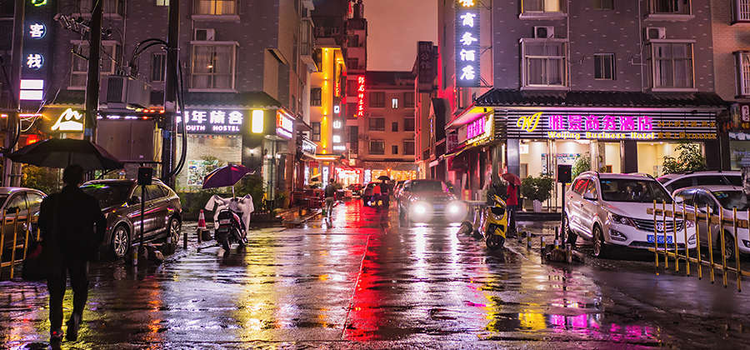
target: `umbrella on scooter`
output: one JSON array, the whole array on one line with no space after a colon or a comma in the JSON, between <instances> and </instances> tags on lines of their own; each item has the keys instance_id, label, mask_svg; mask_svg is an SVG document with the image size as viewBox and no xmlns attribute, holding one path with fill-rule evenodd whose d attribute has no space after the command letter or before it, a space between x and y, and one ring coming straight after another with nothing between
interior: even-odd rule
<instances>
[{"instance_id":1,"label":"umbrella on scooter","mask_svg":"<svg viewBox=\"0 0 750 350\"><path fill-rule=\"evenodd\" d=\"M123 163L111 155L101 147L89 141L72 139L50 139L37 142L22 148L8 155L8 158L15 162L30 164L42 167L57 168L64 168L72 164L79 164L85 171L96 170L108 170L121 169L124 167Z\"/></svg>"},{"instance_id":2,"label":"umbrella on scooter","mask_svg":"<svg viewBox=\"0 0 750 350\"><path fill-rule=\"evenodd\" d=\"M520 186L522 182L520 178L516 175L512 173L504 173L503 175L502 173L502 178L506 181L516 186Z\"/></svg>"},{"instance_id":3,"label":"umbrella on scooter","mask_svg":"<svg viewBox=\"0 0 750 350\"><path fill-rule=\"evenodd\" d=\"M252 172L249 169L242 165L230 164L229 165L216 169L204 177L202 189L226 187L232 186L233 196L234 198L234 185L247 174Z\"/></svg>"}]
</instances>

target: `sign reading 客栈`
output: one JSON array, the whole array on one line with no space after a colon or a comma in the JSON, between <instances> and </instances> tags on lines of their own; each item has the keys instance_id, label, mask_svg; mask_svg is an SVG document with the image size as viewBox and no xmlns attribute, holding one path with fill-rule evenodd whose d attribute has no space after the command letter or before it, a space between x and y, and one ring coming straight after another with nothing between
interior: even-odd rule
<instances>
[{"instance_id":1,"label":"sign reading \u5ba2\u6808","mask_svg":"<svg viewBox=\"0 0 750 350\"><path fill-rule=\"evenodd\" d=\"M508 114L506 137L511 138L526 138L588 140L610 140L614 141L625 140L684 139L716 139L716 123L712 114L708 113L700 114L660 113L652 115L640 114L603 114L585 113L569 114L536 112L529 113Z\"/></svg>"},{"instance_id":2,"label":"sign reading \u5ba2\u6808","mask_svg":"<svg viewBox=\"0 0 750 350\"><path fill-rule=\"evenodd\" d=\"M188 133L201 134L241 134L246 112L234 110L189 110L184 113L186 124L185 126ZM176 121L179 125L182 121L182 116L177 116Z\"/></svg>"}]
</instances>

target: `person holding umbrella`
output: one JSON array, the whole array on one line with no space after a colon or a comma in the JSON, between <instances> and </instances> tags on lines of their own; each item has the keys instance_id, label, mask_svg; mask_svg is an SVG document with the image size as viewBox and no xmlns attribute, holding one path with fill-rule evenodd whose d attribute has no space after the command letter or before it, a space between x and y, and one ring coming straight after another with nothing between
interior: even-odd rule
<instances>
[{"instance_id":1,"label":"person holding umbrella","mask_svg":"<svg viewBox=\"0 0 750 350\"><path fill-rule=\"evenodd\" d=\"M503 179L509 183L506 190L507 194L507 198L506 202L509 215L509 232L516 233L516 214L519 203L518 198L518 190L521 183L520 179L517 175L510 173L504 173L502 176Z\"/></svg>"}]
</instances>

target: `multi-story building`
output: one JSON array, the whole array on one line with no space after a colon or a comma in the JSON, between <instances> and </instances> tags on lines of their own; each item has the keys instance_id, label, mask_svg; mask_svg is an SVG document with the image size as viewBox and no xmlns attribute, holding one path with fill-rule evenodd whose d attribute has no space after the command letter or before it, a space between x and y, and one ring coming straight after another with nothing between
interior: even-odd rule
<instances>
[{"instance_id":1,"label":"multi-story building","mask_svg":"<svg viewBox=\"0 0 750 350\"><path fill-rule=\"evenodd\" d=\"M276 199L278 192L292 191L296 129L309 121L309 81L312 64L311 53L313 42L310 12L313 7L312 0L243 1L235 0L180 1L179 74L184 109L176 119L180 131L184 122L187 135L186 165L177 178L177 190L184 191L200 189L203 175L218 165L229 163L243 164L263 175L268 199ZM168 1L139 2L120 0L105 0L101 68L102 83L97 141L121 159L131 162L159 162L163 133L161 125L166 53L161 44L146 48L152 38L166 40L168 27ZM50 128L63 115L79 115L83 110L87 74L88 36L69 20L68 30L58 28L50 43L49 58L42 63L52 68L46 81L43 102L41 132L56 133L64 131ZM87 0L61 0L56 11L68 18L90 20L92 2ZM80 137L79 130L66 130L67 137ZM46 28L58 26L50 20Z\"/></svg>"},{"instance_id":2,"label":"multi-story building","mask_svg":"<svg viewBox=\"0 0 750 350\"><path fill-rule=\"evenodd\" d=\"M476 77L477 62L483 67L486 63L470 53L479 50L475 36L486 33L477 0L456 0L443 8L443 21L449 23L441 36L441 66L455 68L453 75L458 88L457 112L447 126L450 178L469 194L480 195L478 190L486 187L492 174L506 170L521 176L555 175L557 166L587 160L594 170L610 172L637 172L660 175L665 156L675 156L680 143L697 143L705 154L720 154L716 121L725 104L715 93L710 6L709 0L663 1L659 0L545 1L512 0L492 1L490 34L492 40L491 79L493 90L464 99L462 92L483 87L485 76ZM722 167L720 157L707 157L709 168Z\"/></svg>"},{"instance_id":3,"label":"multi-story building","mask_svg":"<svg viewBox=\"0 0 750 350\"><path fill-rule=\"evenodd\" d=\"M445 114L443 100L438 98L436 81L437 75L437 59L438 47L431 42L421 41L417 43L417 55L413 66L412 73L415 77L415 161L418 167L418 178L445 179L444 161L441 167L440 157L444 154L445 138ZM441 121L436 121L438 116L443 117ZM438 124L442 126L436 128Z\"/></svg>"},{"instance_id":4,"label":"multi-story building","mask_svg":"<svg viewBox=\"0 0 750 350\"><path fill-rule=\"evenodd\" d=\"M375 181L381 176L387 176L394 180L414 179L417 175L417 168L415 161L414 77L411 72L377 71L369 71L364 75L365 83L363 88L365 108L357 119L359 134L358 140L357 167L363 170L361 181L366 182Z\"/></svg>"},{"instance_id":5,"label":"multi-story building","mask_svg":"<svg viewBox=\"0 0 750 350\"><path fill-rule=\"evenodd\" d=\"M715 87L717 94L727 101L731 103L728 121L720 131L722 136L722 154L725 164L729 164L732 169L738 169L750 166L750 39L747 35L748 31L747 26L750 22L750 0L738 0L724 1L712 0L711 4Z\"/></svg>"}]
</instances>

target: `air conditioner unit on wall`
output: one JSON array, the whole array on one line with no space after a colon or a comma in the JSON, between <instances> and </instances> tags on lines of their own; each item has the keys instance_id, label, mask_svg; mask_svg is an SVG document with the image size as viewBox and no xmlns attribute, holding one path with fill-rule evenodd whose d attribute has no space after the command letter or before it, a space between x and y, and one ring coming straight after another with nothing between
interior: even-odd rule
<instances>
[{"instance_id":1,"label":"air conditioner unit on wall","mask_svg":"<svg viewBox=\"0 0 750 350\"><path fill-rule=\"evenodd\" d=\"M194 32L194 40L199 41L214 41L215 39L215 29L195 29Z\"/></svg>"},{"instance_id":2,"label":"air conditioner unit on wall","mask_svg":"<svg viewBox=\"0 0 750 350\"><path fill-rule=\"evenodd\" d=\"M554 29L556 29L552 26L535 26L534 29L534 38L553 38L554 36Z\"/></svg>"},{"instance_id":3,"label":"air conditioner unit on wall","mask_svg":"<svg viewBox=\"0 0 750 350\"><path fill-rule=\"evenodd\" d=\"M648 40L665 39L666 37L666 29L663 27L647 27L646 30L646 39Z\"/></svg>"}]
</instances>

